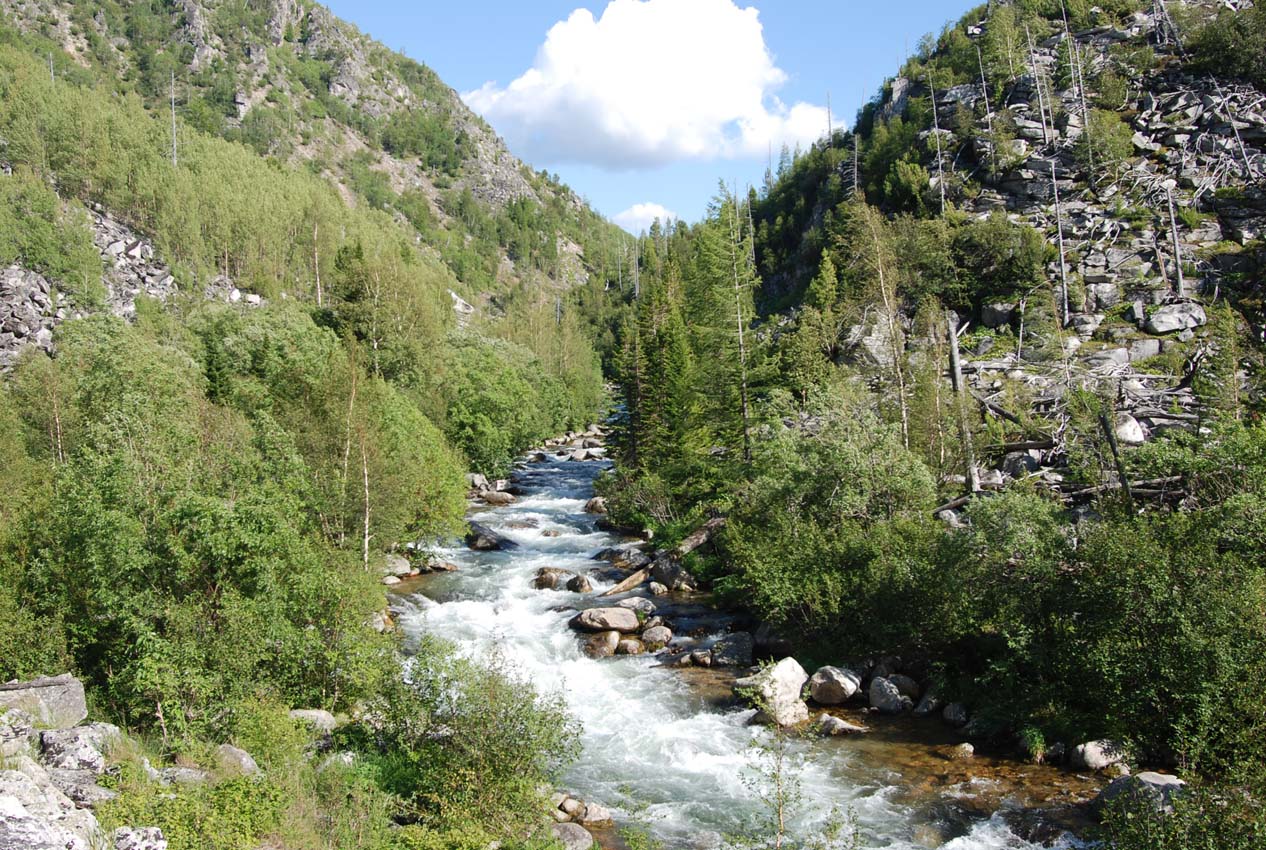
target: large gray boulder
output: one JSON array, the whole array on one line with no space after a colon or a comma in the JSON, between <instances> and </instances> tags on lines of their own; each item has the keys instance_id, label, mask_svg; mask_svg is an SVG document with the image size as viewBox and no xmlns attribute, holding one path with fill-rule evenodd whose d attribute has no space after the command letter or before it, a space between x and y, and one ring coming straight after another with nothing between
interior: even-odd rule
<instances>
[{"instance_id":1,"label":"large gray boulder","mask_svg":"<svg viewBox=\"0 0 1266 850\"><path fill-rule=\"evenodd\" d=\"M216 750L217 760L222 769L230 773L246 776L258 775L261 771L253 757L246 751L228 744L223 744Z\"/></svg>"},{"instance_id":2,"label":"large gray boulder","mask_svg":"<svg viewBox=\"0 0 1266 850\"><path fill-rule=\"evenodd\" d=\"M830 666L826 666L819 669L810 680L810 691L813 700L821 705L839 705L846 702L859 692L861 685L861 677L851 670Z\"/></svg>"},{"instance_id":3,"label":"large gray boulder","mask_svg":"<svg viewBox=\"0 0 1266 850\"><path fill-rule=\"evenodd\" d=\"M330 712L318 709L296 709L289 712L290 718L301 722L320 734L330 734L337 728L337 720Z\"/></svg>"},{"instance_id":4,"label":"large gray boulder","mask_svg":"<svg viewBox=\"0 0 1266 850\"><path fill-rule=\"evenodd\" d=\"M801 693L810 676L794 658L789 657L765 668L754 675L736 680L734 686L736 693L753 701L761 711L758 719L767 720L784 727L793 726L807 720L809 716L807 707L801 698Z\"/></svg>"},{"instance_id":5,"label":"large gray boulder","mask_svg":"<svg viewBox=\"0 0 1266 850\"><path fill-rule=\"evenodd\" d=\"M1153 312L1147 321L1146 328L1151 334L1165 334L1185 330L1192 330L1204 326L1207 322L1207 317L1204 310L1200 305L1193 302L1185 302L1163 306Z\"/></svg>"},{"instance_id":6,"label":"large gray boulder","mask_svg":"<svg viewBox=\"0 0 1266 850\"><path fill-rule=\"evenodd\" d=\"M28 713L39 727L47 729L68 729L82 722L88 715L82 682L68 674L51 678L42 678L27 682L12 682L0 685L0 711L10 708L16 708Z\"/></svg>"},{"instance_id":7,"label":"large gray boulder","mask_svg":"<svg viewBox=\"0 0 1266 850\"><path fill-rule=\"evenodd\" d=\"M469 526L469 532L464 540L471 549L478 551L502 551L517 548L518 544L511 540L497 533L481 523L471 522Z\"/></svg>"},{"instance_id":8,"label":"large gray boulder","mask_svg":"<svg viewBox=\"0 0 1266 850\"><path fill-rule=\"evenodd\" d=\"M993 303L982 306L981 313L982 322L986 327L995 329L1010 326L1015 319L1016 303Z\"/></svg>"},{"instance_id":9,"label":"large gray boulder","mask_svg":"<svg viewBox=\"0 0 1266 850\"><path fill-rule=\"evenodd\" d=\"M0 850L94 850L98 836L98 824L91 812L77 808L72 801L46 781L41 782L27 772L15 770L2 770L0 774ZM39 768L32 763L30 772L39 775Z\"/></svg>"},{"instance_id":10,"label":"large gray boulder","mask_svg":"<svg viewBox=\"0 0 1266 850\"><path fill-rule=\"evenodd\" d=\"M1101 791L1092 803L1092 810L1097 814L1102 814L1106 808L1120 801L1146 806L1154 812L1167 814L1173 811L1175 801L1184 791L1186 783L1177 777L1151 772L1144 772L1136 775L1119 777Z\"/></svg>"},{"instance_id":11,"label":"large gray boulder","mask_svg":"<svg viewBox=\"0 0 1266 850\"><path fill-rule=\"evenodd\" d=\"M587 640L584 649L585 656L594 659L605 658L616 654L621 642L621 633L611 630L594 635Z\"/></svg>"},{"instance_id":12,"label":"large gray boulder","mask_svg":"<svg viewBox=\"0 0 1266 850\"><path fill-rule=\"evenodd\" d=\"M627 608L616 607L586 609L580 612L569 622L572 629L594 632L614 631L627 634L639 632L640 623L636 612Z\"/></svg>"},{"instance_id":13,"label":"large gray boulder","mask_svg":"<svg viewBox=\"0 0 1266 850\"><path fill-rule=\"evenodd\" d=\"M1128 758L1128 754L1122 745L1108 740L1097 740L1078 745L1072 752L1070 759L1072 766L1076 769L1083 769L1095 771L1105 770L1111 766L1125 762Z\"/></svg>"},{"instance_id":14,"label":"large gray boulder","mask_svg":"<svg viewBox=\"0 0 1266 850\"><path fill-rule=\"evenodd\" d=\"M9 758L30 752L32 742L35 737L33 718L24 711L15 708L0 711L0 759Z\"/></svg>"},{"instance_id":15,"label":"large gray boulder","mask_svg":"<svg viewBox=\"0 0 1266 850\"><path fill-rule=\"evenodd\" d=\"M882 713L895 715L910 711L913 707L913 702L911 698L902 694L897 685L887 678L881 677L875 677L871 682L868 692L869 701L871 706Z\"/></svg>"},{"instance_id":16,"label":"large gray boulder","mask_svg":"<svg viewBox=\"0 0 1266 850\"><path fill-rule=\"evenodd\" d=\"M556 823L551 826L554 836L565 850L590 850L594 845L594 840L591 834L583 827L574 823Z\"/></svg>"},{"instance_id":17,"label":"large gray boulder","mask_svg":"<svg viewBox=\"0 0 1266 850\"><path fill-rule=\"evenodd\" d=\"M711 656L712 666L719 667L736 667L741 668L750 667L754 660L754 640L752 634L745 632L737 632L725 636L716 642L712 649Z\"/></svg>"},{"instance_id":18,"label":"large gray boulder","mask_svg":"<svg viewBox=\"0 0 1266 850\"><path fill-rule=\"evenodd\" d=\"M663 648L669 644L673 638L673 632L668 628L663 625L645 629L640 638L648 650L655 651Z\"/></svg>"},{"instance_id":19,"label":"large gray boulder","mask_svg":"<svg viewBox=\"0 0 1266 850\"><path fill-rule=\"evenodd\" d=\"M110 748L121 740L121 733L118 727L103 723L96 723L67 730L52 730L41 733L41 759L48 768L76 771L89 771L95 774L104 773L106 766L106 755Z\"/></svg>"}]
</instances>

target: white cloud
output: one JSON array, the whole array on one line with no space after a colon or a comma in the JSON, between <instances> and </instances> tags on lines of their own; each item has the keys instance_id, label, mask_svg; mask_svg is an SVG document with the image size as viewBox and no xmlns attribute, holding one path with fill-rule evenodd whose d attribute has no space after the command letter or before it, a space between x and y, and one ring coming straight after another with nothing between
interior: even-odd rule
<instances>
[{"instance_id":1,"label":"white cloud","mask_svg":"<svg viewBox=\"0 0 1266 850\"><path fill-rule=\"evenodd\" d=\"M659 204L649 202L636 204L615 216L614 221L626 230L634 234L638 234L648 229L655 219L665 223L670 219L675 220L679 218L676 213Z\"/></svg>"},{"instance_id":2,"label":"white cloud","mask_svg":"<svg viewBox=\"0 0 1266 850\"><path fill-rule=\"evenodd\" d=\"M491 82L463 96L466 102L505 135L518 152L536 161L589 163L615 169L659 165L682 160L764 156L769 146L807 144L826 133L827 109L806 103L784 104L774 93L788 80L766 45L757 8L741 8L731 0L611 0L599 19L581 8L551 28L531 68L505 88Z\"/></svg>"}]
</instances>

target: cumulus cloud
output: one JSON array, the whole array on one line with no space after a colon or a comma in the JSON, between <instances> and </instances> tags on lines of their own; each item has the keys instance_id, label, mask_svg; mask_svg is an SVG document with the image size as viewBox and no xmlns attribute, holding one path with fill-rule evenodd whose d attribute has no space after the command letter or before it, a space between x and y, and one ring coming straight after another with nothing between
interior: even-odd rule
<instances>
[{"instance_id":1,"label":"cumulus cloud","mask_svg":"<svg viewBox=\"0 0 1266 850\"><path fill-rule=\"evenodd\" d=\"M632 233L637 234L648 229L655 220L665 222L679 218L676 213L657 203L638 203L618 214L614 218L615 223Z\"/></svg>"},{"instance_id":2,"label":"cumulus cloud","mask_svg":"<svg viewBox=\"0 0 1266 850\"><path fill-rule=\"evenodd\" d=\"M826 133L827 109L806 103L785 104L775 94L787 79L767 47L757 9L740 7L732 0L611 0L599 18L580 8L550 29L532 67L504 88L492 82L463 96L467 103L486 118L526 157L539 161L588 163L615 169L661 165L681 160L764 156L769 146L807 144Z\"/></svg>"}]
</instances>

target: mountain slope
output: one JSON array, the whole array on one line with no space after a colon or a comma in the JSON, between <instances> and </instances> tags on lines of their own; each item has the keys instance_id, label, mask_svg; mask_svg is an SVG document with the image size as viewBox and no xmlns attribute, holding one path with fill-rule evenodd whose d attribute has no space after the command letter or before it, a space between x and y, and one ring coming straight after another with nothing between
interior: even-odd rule
<instances>
[{"instance_id":1,"label":"mountain slope","mask_svg":"<svg viewBox=\"0 0 1266 850\"><path fill-rule=\"evenodd\" d=\"M387 49L315 3L284 0L250 3L239 0L183 0L171 3L38 0L3 4L7 19L21 32L65 51L61 73L88 72L121 92L138 94L153 111L167 110L174 93L176 111L187 126L243 143L269 158L303 166L334 181L348 200L387 211L410 224L460 279L465 298L502 301L520 287L561 293L604 273L621 235L565 186L517 160L487 124L466 108L456 93L425 66Z\"/></svg>"}]
</instances>

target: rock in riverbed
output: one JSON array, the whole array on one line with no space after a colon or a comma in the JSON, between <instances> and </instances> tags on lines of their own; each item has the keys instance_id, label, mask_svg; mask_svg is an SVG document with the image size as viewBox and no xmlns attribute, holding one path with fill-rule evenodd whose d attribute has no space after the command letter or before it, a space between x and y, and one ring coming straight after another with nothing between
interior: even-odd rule
<instances>
[{"instance_id":1,"label":"rock in riverbed","mask_svg":"<svg viewBox=\"0 0 1266 850\"><path fill-rule=\"evenodd\" d=\"M552 825L552 831L565 850L590 850L594 845L594 840L591 834L583 827L574 823L562 823Z\"/></svg>"},{"instance_id":2,"label":"rock in riverbed","mask_svg":"<svg viewBox=\"0 0 1266 850\"><path fill-rule=\"evenodd\" d=\"M469 525L470 531L464 540L470 548L477 551L502 551L517 548L517 543L497 533L480 523L472 522Z\"/></svg>"},{"instance_id":3,"label":"rock in riverbed","mask_svg":"<svg viewBox=\"0 0 1266 850\"><path fill-rule=\"evenodd\" d=\"M638 632L641 626L636 613L628 608L616 607L588 609L579 613L568 624L575 630L598 632L614 631L629 634Z\"/></svg>"},{"instance_id":4,"label":"rock in riverbed","mask_svg":"<svg viewBox=\"0 0 1266 850\"><path fill-rule=\"evenodd\" d=\"M861 687L861 677L851 670L830 666L826 666L818 670L810 680L811 695L814 701L821 705L841 705L857 694Z\"/></svg>"},{"instance_id":5,"label":"rock in riverbed","mask_svg":"<svg viewBox=\"0 0 1266 850\"><path fill-rule=\"evenodd\" d=\"M872 707L884 714L900 714L913 709L913 701L907 696L903 695L897 685L887 678L883 677L875 677L872 681L868 692L869 702Z\"/></svg>"},{"instance_id":6,"label":"rock in riverbed","mask_svg":"<svg viewBox=\"0 0 1266 850\"><path fill-rule=\"evenodd\" d=\"M800 664L793 658L786 658L752 676L735 680L735 692L752 700L761 711L757 719L768 719L782 727L793 726L808 719L808 711L800 695L809 677Z\"/></svg>"}]
</instances>

